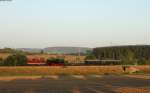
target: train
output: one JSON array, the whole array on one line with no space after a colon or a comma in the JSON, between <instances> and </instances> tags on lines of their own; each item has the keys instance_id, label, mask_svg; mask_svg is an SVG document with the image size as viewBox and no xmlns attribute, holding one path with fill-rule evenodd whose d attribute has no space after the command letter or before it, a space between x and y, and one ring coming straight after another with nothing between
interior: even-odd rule
<instances>
[{"instance_id":1,"label":"train","mask_svg":"<svg viewBox=\"0 0 150 93\"><path fill-rule=\"evenodd\" d=\"M30 66L64 66L65 65L65 61L62 59L49 59L45 60L45 59L41 57L42 58L27 58L27 65Z\"/></svg>"},{"instance_id":2,"label":"train","mask_svg":"<svg viewBox=\"0 0 150 93\"><path fill-rule=\"evenodd\" d=\"M121 60L111 60L113 59L109 60L111 59L107 60L86 60L83 62L71 63L67 64L69 63L67 62L63 59L51 58L46 60L43 58L27 58L27 65L32 66L82 66L83 64L83 66L98 65L120 65L121 64Z\"/></svg>"}]
</instances>

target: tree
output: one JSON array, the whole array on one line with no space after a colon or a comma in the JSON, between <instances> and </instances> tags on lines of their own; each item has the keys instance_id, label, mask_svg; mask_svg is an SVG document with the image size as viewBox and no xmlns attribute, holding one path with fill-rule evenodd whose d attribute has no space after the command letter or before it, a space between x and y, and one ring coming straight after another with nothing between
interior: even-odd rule
<instances>
[{"instance_id":1,"label":"tree","mask_svg":"<svg viewBox=\"0 0 150 93\"><path fill-rule=\"evenodd\" d=\"M0 57L0 66L3 66L4 64L3 58Z\"/></svg>"},{"instance_id":2,"label":"tree","mask_svg":"<svg viewBox=\"0 0 150 93\"><path fill-rule=\"evenodd\" d=\"M150 65L150 58L146 60L145 63L146 65Z\"/></svg>"},{"instance_id":3,"label":"tree","mask_svg":"<svg viewBox=\"0 0 150 93\"><path fill-rule=\"evenodd\" d=\"M138 65L138 61L135 57L134 53L130 51L128 51L128 53L124 56L122 57L122 61L123 63L121 64L128 65Z\"/></svg>"},{"instance_id":4,"label":"tree","mask_svg":"<svg viewBox=\"0 0 150 93\"><path fill-rule=\"evenodd\" d=\"M86 53L86 55L92 55L93 53L93 51L91 50L87 50Z\"/></svg>"},{"instance_id":5,"label":"tree","mask_svg":"<svg viewBox=\"0 0 150 93\"><path fill-rule=\"evenodd\" d=\"M127 63L128 64L136 64L140 65L149 64L149 61L148 61L150 58L150 45L130 45L128 46L120 46L104 47L95 48L94 47L93 52L96 57L96 58L101 59L114 59L118 60L122 59L125 63L123 64ZM131 62L131 60L134 60L134 62Z\"/></svg>"},{"instance_id":6,"label":"tree","mask_svg":"<svg viewBox=\"0 0 150 93\"><path fill-rule=\"evenodd\" d=\"M27 65L27 58L24 54L20 53L15 53L17 54L13 54L7 57L4 61L4 65L7 66L23 66Z\"/></svg>"},{"instance_id":7,"label":"tree","mask_svg":"<svg viewBox=\"0 0 150 93\"><path fill-rule=\"evenodd\" d=\"M150 58L148 59L144 59L139 61L138 64L143 65L150 65Z\"/></svg>"},{"instance_id":8,"label":"tree","mask_svg":"<svg viewBox=\"0 0 150 93\"><path fill-rule=\"evenodd\" d=\"M86 51L87 56L86 56L85 60L92 60L96 59L96 57L93 53L93 51L89 50Z\"/></svg>"},{"instance_id":9,"label":"tree","mask_svg":"<svg viewBox=\"0 0 150 93\"><path fill-rule=\"evenodd\" d=\"M40 54L44 54L44 50L42 49L40 52Z\"/></svg>"}]
</instances>

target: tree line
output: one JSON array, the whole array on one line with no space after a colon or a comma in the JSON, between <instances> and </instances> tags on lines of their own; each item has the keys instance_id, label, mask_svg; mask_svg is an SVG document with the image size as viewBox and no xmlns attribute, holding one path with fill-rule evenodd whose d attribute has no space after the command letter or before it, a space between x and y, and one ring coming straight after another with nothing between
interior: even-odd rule
<instances>
[{"instance_id":1,"label":"tree line","mask_svg":"<svg viewBox=\"0 0 150 93\"><path fill-rule=\"evenodd\" d=\"M27 58L25 54L21 53L14 53L10 55L5 59L0 58L0 66L26 66L27 64Z\"/></svg>"},{"instance_id":2,"label":"tree line","mask_svg":"<svg viewBox=\"0 0 150 93\"><path fill-rule=\"evenodd\" d=\"M150 64L150 46L148 45L133 45L131 46L120 46L104 47L94 48L93 51L93 53L97 59L103 60L106 59L120 60L123 62L120 64L138 64L136 65L140 64L138 65Z\"/></svg>"}]
</instances>

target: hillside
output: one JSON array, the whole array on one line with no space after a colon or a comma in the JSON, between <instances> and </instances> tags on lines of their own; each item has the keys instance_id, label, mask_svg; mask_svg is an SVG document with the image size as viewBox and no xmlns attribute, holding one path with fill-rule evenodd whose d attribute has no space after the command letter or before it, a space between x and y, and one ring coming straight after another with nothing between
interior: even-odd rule
<instances>
[{"instance_id":1,"label":"hillside","mask_svg":"<svg viewBox=\"0 0 150 93\"><path fill-rule=\"evenodd\" d=\"M80 52L81 53L86 53L88 49L89 50L93 50L91 48L79 47L47 47L49 48L45 48L44 51L46 53L52 53L65 54L76 54Z\"/></svg>"},{"instance_id":2,"label":"hillside","mask_svg":"<svg viewBox=\"0 0 150 93\"><path fill-rule=\"evenodd\" d=\"M15 50L19 50L24 52L35 53L40 53L42 49L34 48L18 48Z\"/></svg>"},{"instance_id":3,"label":"hillside","mask_svg":"<svg viewBox=\"0 0 150 93\"><path fill-rule=\"evenodd\" d=\"M87 50L93 50L91 48L81 47L48 47L43 49L34 48L19 48L16 50L20 50L25 52L34 53L39 53L43 50L45 52L43 53L56 54L75 54L79 53L80 50L80 53L86 53Z\"/></svg>"}]
</instances>

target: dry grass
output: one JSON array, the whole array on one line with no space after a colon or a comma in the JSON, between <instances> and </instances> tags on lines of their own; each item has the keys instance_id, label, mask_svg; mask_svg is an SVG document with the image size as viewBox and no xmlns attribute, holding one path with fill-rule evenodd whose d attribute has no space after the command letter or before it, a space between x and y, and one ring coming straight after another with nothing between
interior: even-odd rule
<instances>
[{"instance_id":1,"label":"dry grass","mask_svg":"<svg viewBox=\"0 0 150 93\"><path fill-rule=\"evenodd\" d=\"M11 54L7 53L0 53L0 58L4 59L6 58Z\"/></svg>"},{"instance_id":2,"label":"dry grass","mask_svg":"<svg viewBox=\"0 0 150 93\"><path fill-rule=\"evenodd\" d=\"M122 68L122 66L72 66L62 67L58 67L42 66L36 66L38 67L32 66L34 67L30 66L25 67L27 66L23 67L0 67L0 74L1 76L6 75L70 75L74 74L79 75L83 75L96 74L94 75L101 74L123 74L124 72ZM139 69L139 70L143 72L145 71L150 72L150 66L146 66L146 71L145 68L144 70L145 66L141 67L143 66L137 66L135 67Z\"/></svg>"},{"instance_id":3,"label":"dry grass","mask_svg":"<svg viewBox=\"0 0 150 93\"><path fill-rule=\"evenodd\" d=\"M0 75L70 75L75 74L80 75L80 74L84 75L93 74L119 74L123 73L122 67L120 66L89 66L91 67L87 66L71 66L67 67L0 67Z\"/></svg>"},{"instance_id":4,"label":"dry grass","mask_svg":"<svg viewBox=\"0 0 150 93\"><path fill-rule=\"evenodd\" d=\"M136 66L134 67L146 73L150 73L150 65L148 66Z\"/></svg>"}]
</instances>

